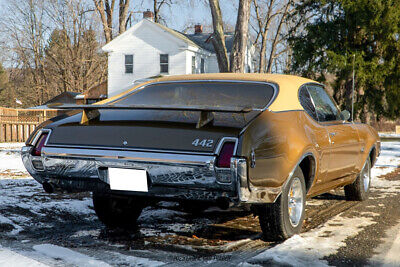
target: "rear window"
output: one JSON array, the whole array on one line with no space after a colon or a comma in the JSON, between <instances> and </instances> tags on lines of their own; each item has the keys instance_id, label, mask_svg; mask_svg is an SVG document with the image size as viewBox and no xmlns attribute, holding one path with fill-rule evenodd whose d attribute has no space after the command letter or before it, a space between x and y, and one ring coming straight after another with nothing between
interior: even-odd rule
<instances>
[{"instance_id":1,"label":"rear window","mask_svg":"<svg viewBox=\"0 0 400 267\"><path fill-rule=\"evenodd\" d=\"M176 82L172 83L166 83L152 84L147 86L143 89L133 92L113 102L112 104L125 105L136 105L165 106L178 107L187 106L203 108L210 107L224 107L247 108L263 109L270 102L274 95L274 88L270 85L265 83L237 82Z\"/></svg>"}]
</instances>

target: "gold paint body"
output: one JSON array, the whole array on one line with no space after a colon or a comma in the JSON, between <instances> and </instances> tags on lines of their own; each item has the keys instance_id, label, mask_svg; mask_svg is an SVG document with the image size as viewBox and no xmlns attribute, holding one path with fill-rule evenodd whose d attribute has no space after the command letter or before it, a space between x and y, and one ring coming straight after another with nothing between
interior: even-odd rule
<instances>
[{"instance_id":1,"label":"gold paint body","mask_svg":"<svg viewBox=\"0 0 400 267\"><path fill-rule=\"evenodd\" d=\"M276 85L279 90L277 97L269 107L250 123L239 137L237 156L245 157L248 162L248 186L258 199L256 202L274 202L279 195L283 186L305 155L313 157L315 161L314 170L310 176L307 196L314 196L344 185L352 183L360 172L364 163L369 155L371 155L373 164L380 152L380 142L377 132L368 125L342 121L337 121L326 123L317 122L306 113L300 103L298 96L299 87L308 83L318 83L312 80L295 76L274 74L240 74L222 73L220 74L210 74L171 76L156 79L140 84L121 94L95 104L105 104L118 98L147 84L158 82L193 80L230 80L268 82ZM250 167L251 154L254 150L255 164L254 168ZM334 137L331 133L335 133Z\"/></svg>"},{"instance_id":2,"label":"gold paint body","mask_svg":"<svg viewBox=\"0 0 400 267\"><path fill-rule=\"evenodd\" d=\"M298 96L299 88L305 84L318 82L295 76L271 74L201 74L196 75L170 76L156 79L137 85L121 94L95 104L105 104L121 97L147 84L158 82L193 80L230 80L267 82L275 84L278 88L279 92L272 104L249 124L239 136L239 142L237 156L246 158L248 169L248 179L247 184L255 202L274 202L281 192L282 188L294 170L306 156L315 160L310 176L306 179L308 189L307 196L311 196L323 193L340 186L352 183L360 172L364 163L369 155L371 155L373 164L380 152L380 142L377 132L368 125L339 121L320 123L311 118L304 110L300 103ZM252 152L255 157L255 167L250 167ZM84 117L81 122L85 123L90 118Z\"/></svg>"}]
</instances>

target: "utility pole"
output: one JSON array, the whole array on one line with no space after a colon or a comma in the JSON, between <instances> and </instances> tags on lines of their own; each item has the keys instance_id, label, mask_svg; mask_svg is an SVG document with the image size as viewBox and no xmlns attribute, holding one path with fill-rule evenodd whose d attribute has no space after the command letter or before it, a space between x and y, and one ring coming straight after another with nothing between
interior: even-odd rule
<instances>
[{"instance_id":1,"label":"utility pole","mask_svg":"<svg viewBox=\"0 0 400 267\"><path fill-rule=\"evenodd\" d=\"M353 65L352 82L352 102L351 119L353 123L354 121L354 99L355 83L355 54L353 54Z\"/></svg>"}]
</instances>

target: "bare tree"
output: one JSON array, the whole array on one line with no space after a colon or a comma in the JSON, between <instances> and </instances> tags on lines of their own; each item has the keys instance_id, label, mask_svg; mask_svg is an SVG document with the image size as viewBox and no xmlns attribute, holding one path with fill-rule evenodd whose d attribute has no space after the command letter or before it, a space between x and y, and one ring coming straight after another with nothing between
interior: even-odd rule
<instances>
[{"instance_id":1,"label":"bare tree","mask_svg":"<svg viewBox=\"0 0 400 267\"><path fill-rule=\"evenodd\" d=\"M0 32L8 34L2 34L2 38L7 38L5 50L9 51L10 66L7 70L10 74L10 88L7 88L7 92L1 92L0 100L3 104L4 97L13 98L17 97L27 106L39 105L58 94L65 91L73 91L80 92L102 81L106 76L106 56L99 53L99 48L96 17L94 19L93 6L88 6L86 0L22 0L17 3L12 1L8 3L6 15L0 21ZM12 100L9 105L13 106Z\"/></svg>"},{"instance_id":2,"label":"bare tree","mask_svg":"<svg viewBox=\"0 0 400 267\"><path fill-rule=\"evenodd\" d=\"M244 63L248 45L248 32L250 13L250 4L251 4L250 0L239 0L239 7L237 17L236 27L235 32L232 49L230 56L230 72L244 72Z\"/></svg>"},{"instance_id":3,"label":"bare tree","mask_svg":"<svg viewBox=\"0 0 400 267\"><path fill-rule=\"evenodd\" d=\"M258 70L260 73L269 72L287 72L289 64L291 52L291 48L288 42L289 36L289 32L293 30L301 25L301 21L292 21L290 15L294 10L295 4L297 0L287 0L283 1L269 0L252 0L254 5L254 10L252 20L252 27L256 34L254 44L257 48L259 61Z\"/></svg>"},{"instance_id":4,"label":"bare tree","mask_svg":"<svg viewBox=\"0 0 400 267\"><path fill-rule=\"evenodd\" d=\"M94 4L99 15L102 23L106 43L110 42L114 38L113 27L113 19L115 4L115 0L93 0ZM127 25L129 20L128 16L128 12L130 4L130 0L119 0L119 15L118 19L119 23L119 35L126 31Z\"/></svg>"},{"instance_id":5,"label":"bare tree","mask_svg":"<svg viewBox=\"0 0 400 267\"><path fill-rule=\"evenodd\" d=\"M162 7L166 5L170 6L174 3L173 2L172 0L153 0L153 6L154 20L156 23L160 23L163 19L161 16L161 11Z\"/></svg>"},{"instance_id":6,"label":"bare tree","mask_svg":"<svg viewBox=\"0 0 400 267\"><path fill-rule=\"evenodd\" d=\"M211 11L213 24L213 28L214 32L212 37L212 41L217 58L218 62L219 70L221 72L229 72L229 64L228 55L225 43L225 36L224 32L222 15L219 3L219 0L209 0L210 7Z\"/></svg>"},{"instance_id":7,"label":"bare tree","mask_svg":"<svg viewBox=\"0 0 400 267\"><path fill-rule=\"evenodd\" d=\"M113 33L112 29L113 29L112 25L113 19L113 14L115 2L115 0L93 0L96 8L100 16L102 22L104 34L106 42L106 43L110 42L113 38Z\"/></svg>"},{"instance_id":8,"label":"bare tree","mask_svg":"<svg viewBox=\"0 0 400 267\"><path fill-rule=\"evenodd\" d=\"M6 7L7 11L5 16L1 19L1 29L3 36L7 36L7 50L11 51L12 59L12 64L13 68L21 70L19 76L23 78L20 86L24 88L27 92L35 97L28 103L35 104L40 104L46 97L46 78L44 64L45 37L48 32L45 23L45 14L44 9L45 5L42 1L34 0L24 0L16 2L10 1Z\"/></svg>"},{"instance_id":9,"label":"bare tree","mask_svg":"<svg viewBox=\"0 0 400 267\"><path fill-rule=\"evenodd\" d=\"M258 28L257 31L257 36L255 42L256 44L261 37L261 46L259 50L259 63L258 72L262 73L265 72L266 60L267 39L271 23L273 19L278 13L273 11L275 0L267 0L267 3L261 3L264 8L260 7L258 0L253 0L256 19ZM265 13L265 15L262 14Z\"/></svg>"},{"instance_id":10,"label":"bare tree","mask_svg":"<svg viewBox=\"0 0 400 267\"><path fill-rule=\"evenodd\" d=\"M267 68L267 72L270 73L272 69L272 65L274 60L276 56L275 54L276 52L277 46L279 42L279 38L281 34L282 25L284 25L284 23L287 17L289 11L289 7L293 4L293 1L292 0L288 0L288 1L284 7L282 14L278 23L278 24L273 40L272 40L270 53Z\"/></svg>"},{"instance_id":11,"label":"bare tree","mask_svg":"<svg viewBox=\"0 0 400 267\"><path fill-rule=\"evenodd\" d=\"M51 86L55 89L57 94L66 91L83 91L96 84L105 78L106 68L106 56L99 53L99 44L96 39L96 32L92 29L96 29L96 23L92 18L95 14L89 15L90 8L86 6L84 0L70 0L66 1L54 0L46 0L52 3L48 7L48 12L49 18L52 18L55 28L52 32L46 48L46 52L45 67L51 79Z\"/></svg>"}]
</instances>

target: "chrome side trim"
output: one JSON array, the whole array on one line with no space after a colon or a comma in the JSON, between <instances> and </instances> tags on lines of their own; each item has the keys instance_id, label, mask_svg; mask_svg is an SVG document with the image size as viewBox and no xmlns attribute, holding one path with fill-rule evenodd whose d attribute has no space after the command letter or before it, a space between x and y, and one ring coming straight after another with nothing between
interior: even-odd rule
<instances>
[{"instance_id":1,"label":"chrome side trim","mask_svg":"<svg viewBox=\"0 0 400 267\"><path fill-rule=\"evenodd\" d=\"M306 111L303 109L304 110L300 109L292 109L294 110L289 110L275 111L270 111L273 113L280 113L291 112Z\"/></svg>"}]
</instances>

